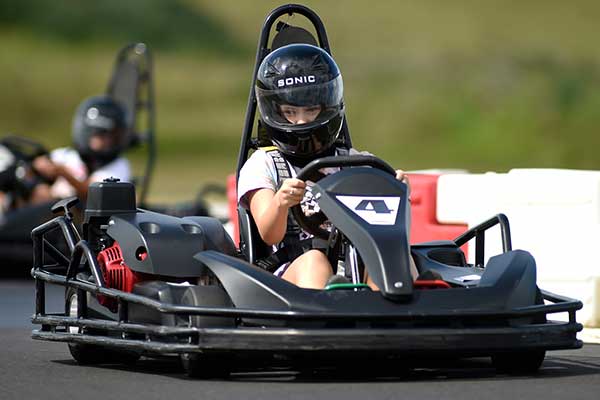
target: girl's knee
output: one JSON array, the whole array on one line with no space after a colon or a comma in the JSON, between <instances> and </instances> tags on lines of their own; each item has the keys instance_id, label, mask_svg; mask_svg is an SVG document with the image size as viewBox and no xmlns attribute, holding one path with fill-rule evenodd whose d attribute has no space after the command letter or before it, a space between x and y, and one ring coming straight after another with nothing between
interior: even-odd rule
<instances>
[{"instance_id":1,"label":"girl's knee","mask_svg":"<svg viewBox=\"0 0 600 400\"><path fill-rule=\"evenodd\" d=\"M320 289L324 288L327 281L332 273L332 269L326 256L321 252L317 250L311 250L305 253L294 261L284 276L284 279L287 279L301 287L308 288Z\"/></svg>"},{"instance_id":2,"label":"girl's knee","mask_svg":"<svg viewBox=\"0 0 600 400\"><path fill-rule=\"evenodd\" d=\"M303 257L305 257L305 263L309 264L311 269L315 270L331 272L332 269L328 259L324 253L318 250L313 249L304 254Z\"/></svg>"}]
</instances>

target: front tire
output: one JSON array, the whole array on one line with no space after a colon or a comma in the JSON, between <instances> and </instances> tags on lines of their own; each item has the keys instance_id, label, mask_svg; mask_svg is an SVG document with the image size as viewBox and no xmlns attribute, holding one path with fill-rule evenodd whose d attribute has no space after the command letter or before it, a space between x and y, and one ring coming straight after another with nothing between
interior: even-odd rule
<instances>
[{"instance_id":1,"label":"front tire","mask_svg":"<svg viewBox=\"0 0 600 400\"><path fill-rule=\"evenodd\" d=\"M525 351L514 351L492 355L492 363L498 372L513 375L525 375L537 373L544 361L546 350L527 350Z\"/></svg>"},{"instance_id":2,"label":"front tire","mask_svg":"<svg viewBox=\"0 0 600 400\"><path fill-rule=\"evenodd\" d=\"M492 355L492 363L498 372L513 375L526 375L536 373L540 368L545 358L546 351L542 349L540 350L533 350L511 351ZM541 291L536 285L536 288L534 304L539 305L544 304L544 299ZM536 316L532 319L532 323L537 324L543 324L547 322L546 315L542 314Z\"/></svg>"},{"instance_id":3,"label":"front tire","mask_svg":"<svg viewBox=\"0 0 600 400\"><path fill-rule=\"evenodd\" d=\"M115 350L100 346L84 344L79 344L69 343L68 346L72 356L80 365L113 364L123 364L132 365L140 358L140 354L131 351ZM66 292L65 301L65 309L68 316L76 318L78 313L77 294L77 290L73 288L68 288ZM74 334L81 333L81 327L69 326L67 329L69 333Z\"/></svg>"},{"instance_id":4,"label":"front tire","mask_svg":"<svg viewBox=\"0 0 600 400\"><path fill-rule=\"evenodd\" d=\"M190 378L224 378L228 376L230 372L230 365L229 358L226 354L216 353L195 352L189 353L181 354L180 358L182 366ZM231 301L225 290L218 286L191 286L182 297L182 305L209 307L232 307ZM233 318L221 317L190 316L188 323L190 326L198 328L209 328L213 327L226 328L231 328L235 327L235 322Z\"/></svg>"}]
</instances>

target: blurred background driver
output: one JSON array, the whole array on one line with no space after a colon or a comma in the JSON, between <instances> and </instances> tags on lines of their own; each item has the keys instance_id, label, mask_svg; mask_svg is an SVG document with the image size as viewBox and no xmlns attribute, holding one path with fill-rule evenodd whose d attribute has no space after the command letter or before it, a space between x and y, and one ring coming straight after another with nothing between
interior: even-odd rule
<instances>
[{"instance_id":1,"label":"blurred background driver","mask_svg":"<svg viewBox=\"0 0 600 400\"><path fill-rule=\"evenodd\" d=\"M127 118L125 109L113 99L107 96L96 96L84 100L77 109L74 116L72 132L73 148L67 147L55 149L49 155L36 158L33 163L34 169L41 175L53 183L41 183L35 186L30 197L29 204L38 204L55 199L76 196L82 200L86 199L89 184L112 177L118 178L122 181L129 181L131 177L130 163L121 154L127 145Z\"/></svg>"}]
</instances>

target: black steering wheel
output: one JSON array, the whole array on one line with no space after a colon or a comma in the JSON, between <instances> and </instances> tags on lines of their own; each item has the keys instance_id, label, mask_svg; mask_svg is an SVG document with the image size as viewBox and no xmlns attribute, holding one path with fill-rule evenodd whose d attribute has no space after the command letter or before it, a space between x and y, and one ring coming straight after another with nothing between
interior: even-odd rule
<instances>
[{"instance_id":1,"label":"black steering wheel","mask_svg":"<svg viewBox=\"0 0 600 400\"><path fill-rule=\"evenodd\" d=\"M320 158L312 161L299 171L296 178L303 181L310 179L315 182L325 176L319 173L319 169L336 167L341 168L348 167L367 166L372 167L391 174L395 177L396 171L391 166L384 161L372 155L348 155L344 156L332 156ZM303 212L300 204L293 206L290 210L295 220L302 229L316 237L326 240L328 239L330 232L320 226L326 219L321 210L318 217L313 216L309 217Z\"/></svg>"},{"instance_id":2,"label":"black steering wheel","mask_svg":"<svg viewBox=\"0 0 600 400\"><path fill-rule=\"evenodd\" d=\"M27 197L33 186L39 182L43 182L51 184L55 181L45 177L33 168L33 160L39 156L48 155L48 152L43 145L33 140L23 137L10 135L5 137L0 140L0 145L4 147L13 157L11 165L7 166L5 171L0 171L3 175L0 190L13 193L19 197ZM30 171L34 174L34 178L27 178L23 168Z\"/></svg>"}]
</instances>

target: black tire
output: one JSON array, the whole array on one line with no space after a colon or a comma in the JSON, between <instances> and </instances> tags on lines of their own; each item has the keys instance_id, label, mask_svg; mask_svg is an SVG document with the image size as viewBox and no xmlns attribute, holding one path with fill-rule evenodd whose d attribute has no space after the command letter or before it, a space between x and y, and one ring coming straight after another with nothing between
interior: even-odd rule
<instances>
[{"instance_id":1,"label":"black tire","mask_svg":"<svg viewBox=\"0 0 600 400\"><path fill-rule=\"evenodd\" d=\"M193 353L185 353L180 356L181 364L187 375L191 378L210 379L219 378L223 379L228 377L230 373L230 364L227 357L219 354Z\"/></svg>"},{"instance_id":2,"label":"black tire","mask_svg":"<svg viewBox=\"0 0 600 400\"><path fill-rule=\"evenodd\" d=\"M537 373L544 361L546 350L528 350L526 351L514 351L492 355L492 363L498 372L513 375L525 375Z\"/></svg>"},{"instance_id":3,"label":"black tire","mask_svg":"<svg viewBox=\"0 0 600 400\"><path fill-rule=\"evenodd\" d=\"M229 359L226 354L216 353L196 352L181 354L180 358L182 366L190 378L224 378L229 375L231 366ZM182 304L196 306L232 307L231 300L224 290L218 286L191 286L182 297ZM193 327L202 328L214 327L227 328L231 328L235 327L235 322L234 318L218 317L192 316L189 321Z\"/></svg>"},{"instance_id":4,"label":"black tire","mask_svg":"<svg viewBox=\"0 0 600 400\"><path fill-rule=\"evenodd\" d=\"M140 354L136 352L120 350L109 349L105 347L92 345L71 343L67 345L71 354L78 364L84 365L107 364L123 364L132 365L140 358ZM68 288L65 297L65 309L68 316L77 317L77 291L72 288ZM66 327L70 333L79 333L80 327Z\"/></svg>"},{"instance_id":5,"label":"black tire","mask_svg":"<svg viewBox=\"0 0 600 400\"><path fill-rule=\"evenodd\" d=\"M535 350L513 351L497 354L492 356L492 363L498 372L513 375L524 375L536 373L540 368L545 358L546 350ZM534 303L537 305L544 304L544 299L540 289L536 286L536 291ZM532 318L532 323L537 324L543 324L547 322L546 315L542 314Z\"/></svg>"}]
</instances>

